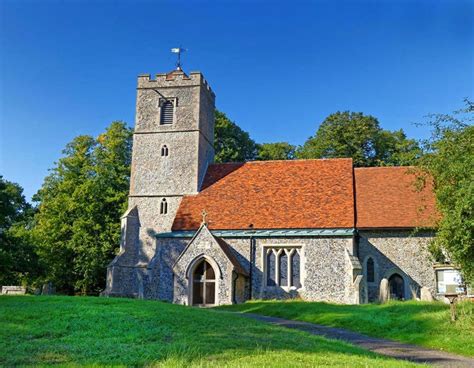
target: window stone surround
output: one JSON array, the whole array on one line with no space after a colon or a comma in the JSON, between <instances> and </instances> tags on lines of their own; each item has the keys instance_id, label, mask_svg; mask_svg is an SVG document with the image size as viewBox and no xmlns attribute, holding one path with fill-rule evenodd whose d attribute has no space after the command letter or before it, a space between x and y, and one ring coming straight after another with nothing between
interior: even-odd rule
<instances>
[{"instance_id":1,"label":"window stone surround","mask_svg":"<svg viewBox=\"0 0 474 368\"><path fill-rule=\"evenodd\" d=\"M303 280L305 279L304 254L304 245L288 243L289 244L284 244L266 245L261 247L262 254L261 259L261 265L260 267L263 272L262 283L263 283L262 288L270 290L273 288L282 288L285 292L297 291L304 288ZM291 262L294 252L298 252L300 259L300 287L291 286L290 281L292 273L292 262ZM267 274L267 251L273 251L275 255L275 286L268 285ZM288 286L283 286L280 285L279 259L282 254L281 252L285 252L288 257L287 262L287 270Z\"/></svg>"}]
</instances>

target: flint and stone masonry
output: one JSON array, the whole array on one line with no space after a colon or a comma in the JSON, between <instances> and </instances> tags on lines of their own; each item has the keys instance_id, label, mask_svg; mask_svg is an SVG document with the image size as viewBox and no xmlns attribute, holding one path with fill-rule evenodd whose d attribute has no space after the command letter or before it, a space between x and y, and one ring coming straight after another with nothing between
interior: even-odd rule
<instances>
[{"instance_id":1,"label":"flint and stone masonry","mask_svg":"<svg viewBox=\"0 0 474 368\"><path fill-rule=\"evenodd\" d=\"M434 273L426 247L433 233L412 234L412 230L373 230L341 229L330 234L322 231L319 236L317 226L309 233L302 229L279 232L277 236L260 232L252 233L210 230L204 217L201 227L190 232L173 230L173 224L183 196L193 196L201 191L207 169L214 159L214 123L215 95L201 73L192 71L189 76L179 69L167 74L158 74L154 80L148 75L140 75L138 79L129 204L129 208L121 220L122 235L119 253L107 268L107 286L103 295L156 299L187 305L210 305L240 303L249 299L282 298L301 298L306 300L356 304L376 300L381 281L398 274L402 281L393 286L392 296L405 299L418 298L422 286L435 293ZM162 107L166 101L173 104L172 123L162 124ZM370 257L374 265L373 274L368 282L367 263ZM168 154L163 155L165 146Z\"/></svg>"}]
</instances>

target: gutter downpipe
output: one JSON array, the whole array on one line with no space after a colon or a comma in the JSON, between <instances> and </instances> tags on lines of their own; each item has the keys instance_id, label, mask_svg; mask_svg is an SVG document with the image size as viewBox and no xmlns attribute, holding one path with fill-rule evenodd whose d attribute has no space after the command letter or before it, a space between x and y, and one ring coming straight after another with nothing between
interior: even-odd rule
<instances>
[{"instance_id":1,"label":"gutter downpipe","mask_svg":"<svg viewBox=\"0 0 474 368\"><path fill-rule=\"evenodd\" d=\"M255 259L255 238L252 236L250 236L250 260L249 279L249 300L252 300L253 288L253 271Z\"/></svg>"},{"instance_id":2,"label":"gutter downpipe","mask_svg":"<svg viewBox=\"0 0 474 368\"><path fill-rule=\"evenodd\" d=\"M232 295L232 302L233 304L237 304L236 297L236 289L237 279L239 278L239 274L234 271L234 275L232 277L232 283L233 281L232 290L233 288Z\"/></svg>"}]
</instances>

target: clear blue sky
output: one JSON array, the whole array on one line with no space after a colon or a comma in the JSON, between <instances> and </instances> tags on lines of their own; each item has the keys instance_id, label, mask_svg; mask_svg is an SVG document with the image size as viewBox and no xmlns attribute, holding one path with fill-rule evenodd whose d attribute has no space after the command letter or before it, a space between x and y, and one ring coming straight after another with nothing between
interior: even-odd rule
<instances>
[{"instance_id":1,"label":"clear blue sky","mask_svg":"<svg viewBox=\"0 0 474 368\"><path fill-rule=\"evenodd\" d=\"M79 134L98 135L112 120L124 120L133 126L134 118L136 76L141 73L167 72L174 67L174 57L168 50L181 44L190 50L184 57L184 70L202 70L217 95L217 107L234 120L258 142L287 141L301 145L309 135L313 135L321 121L329 114L338 110L359 111L376 116L385 129L404 129L411 138L427 137L427 129L412 126L430 112L448 112L461 107L463 97L474 97L473 53L474 45L474 1L284 1L280 2L228 1L214 2L182 1L24 1L1 0L0 5L1 28L0 37L0 146L0 174L24 187L28 198L37 191L66 144Z\"/></svg>"}]
</instances>

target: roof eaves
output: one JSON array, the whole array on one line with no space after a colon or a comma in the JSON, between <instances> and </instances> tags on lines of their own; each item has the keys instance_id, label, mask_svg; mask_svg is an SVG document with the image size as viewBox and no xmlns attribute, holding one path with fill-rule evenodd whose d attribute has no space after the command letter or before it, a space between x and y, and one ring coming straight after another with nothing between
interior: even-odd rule
<instances>
[{"instance_id":1,"label":"roof eaves","mask_svg":"<svg viewBox=\"0 0 474 368\"><path fill-rule=\"evenodd\" d=\"M254 238L277 237L349 237L353 236L357 231L353 228L340 228L336 229L273 229L251 230L210 230L214 236L222 238L247 238L254 237ZM174 231L154 235L158 238L192 238L198 230L182 230L180 231Z\"/></svg>"}]
</instances>

